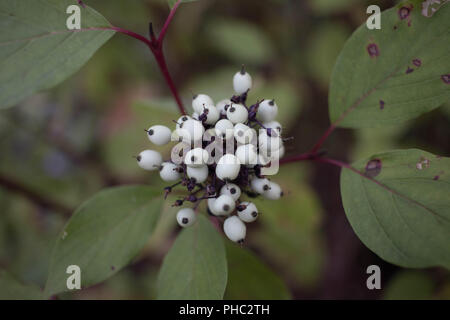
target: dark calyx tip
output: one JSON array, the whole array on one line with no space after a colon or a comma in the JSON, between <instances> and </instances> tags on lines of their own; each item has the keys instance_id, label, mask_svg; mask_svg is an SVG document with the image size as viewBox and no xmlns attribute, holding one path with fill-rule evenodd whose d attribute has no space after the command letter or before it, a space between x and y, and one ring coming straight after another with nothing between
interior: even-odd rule
<instances>
[{"instance_id":1,"label":"dark calyx tip","mask_svg":"<svg viewBox=\"0 0 450 320\"><path fill-rule=\"evenodd\" d=\"M241 75L245 75L246 71L245 69L245 65L242 65L241 68L240 73Z\"/></svg>"},{"instance_id":2,"label":"dark calyx tip","mask_svg":"<svg viewBox=\"0 0 450 320\"><path fill-rule=\"evenodd\" d=\"M241 245L244 243L244 239L241 239L236 242Z\"/></svg>"},{"instance_id":3,"label":"dark calyx tip","mask_svg":"<svg viewBox=\"0 0 450 320\"><path fill-rule=\"evenodd\" d=\"M231 194L235 194L236 193L236 189L235 188L231 188L230 191Z\"/></svg>"},{"instance_id":4,"label":"dark calyx tip","mask_svg":"<svg viewBox=\"0 0 450 320\"><path fill-rule=\"evenodd\" d=\"M230 210L230 206L228 205L224 205L223 208L224 211L229 211Z\"/></svg>"},{"instance_id":5,"label":"dark calyx tip","mask_svg":"<svg viewBox=\"0 0 450 320\"><path fill-rule=\"evenodd\" d=\"M254 213L253 211L251 215L255 218L256 218L258 214L255 210Z\"/></svg>"},{"instance_id":6,"label":"dark calyx tip","mask_svg":"<svg viewBox=\"0 0 450 320\"><path fill-rule=\"evenodd\" d=\"M139 163L140 162L142 158L139 154L137 157L136 155L136 159Z\"/></svg>"},{"instance_id":7,"label":"dark calyx tip","mask_svg":"<svg viewBox=\"0 0 450 320\"><path fill-rule=\"evenodd\" d=\"M189 222L188 218L183 218L182 221L183 224L187 224Z\"/></svg>"},{"instance_id":8,"label":"dark calyx tip","mask_svg":"<svg viewBox=\"0 0 450 320\"><path fill-rule=\"evenodd\" d=\"M192 98L194 101L198 96L198 94L194 94Z\"/></svg>"},{"instance_id":9,"label":"dark calyx tip","mask_svg":"<svg viewBox=\"0 0 450 320\"><path fill-rule=\"evenodd\" d=\"M275 99L273 99L269 101L269 105L272 106L275 104Z\"/></svg>"}]
</instances>

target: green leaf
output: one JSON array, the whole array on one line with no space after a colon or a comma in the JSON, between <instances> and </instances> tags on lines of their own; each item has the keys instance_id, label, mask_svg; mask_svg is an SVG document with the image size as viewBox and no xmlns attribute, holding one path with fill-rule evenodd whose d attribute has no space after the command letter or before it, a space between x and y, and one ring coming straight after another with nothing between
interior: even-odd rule
<instances>
[{"instance_id":1,"label":"green leaf","mask_svg":"<svg viewBox=\"0 0 450 320\"><path fill-rule=\"evenodd\" d=\"M66 272L67 266L76 265L81 268L81 282L82 288L101 282L116 273L125 266L137 255L147 242L155 227L159 217L162 205L162 190L144 186L125 186L103 190L80 206L75 212L59 236L51 259L49 275L46 286L45 293L49 295L67 291L66 282L69 276Z\"/></svg>"},{"instance_id":2,"label":"green leaf","mask_svg":"<svg viewBox=\"0 0 450 320\"><path fill-rule=\"evenodd\" d=\"M224 293L227 282L227 265L225 249L222 238L214 228L212 224L203 215L198 215L198 221L192 226L183 230L178 236L173 246L164 259L158 278L157 290L158 294L158 299L174 299L217 300L223 298Z\"/></svg>"},{"instance_id":3,"label":"green leaf","mask_svg":"<svg viewBox=\"0 0 450 320\"><path fill-rule=\"evenodd\" d=\"M33 285L25 285L16 280L15 278L5 271L0 269L0 300L36 300L43 299L43 295L39 288Z\"/></svg>"},{"instance_id":4,"label":"green leaf","mask_svg":"<svg viewBox=\"0 0 450 320\"><path fill-rule=\"evenodd\" d=\"M450 42L449 24L450 18L450 4L440 9L431 19L421 15L419 7L414 7L407 18L401 19L398 12L399 8L393 8L381 13L381 30L369 30L364 22L347 42L336 63L331 80L329 99L329 110L331 121L342 127L372 127L396 124L400 121L411 119L440 106L450 98L449 84L440 77L450 73L449 41Z\"/></svg>"},{"instance_id":5,"label":"green leaf","mask_svg":"<svg viewBox=\"0 0 450 320\"><path fill-rule=\"evenodd\" d=\"M245 248L240 247L233 243L229 242L226 245L228 265L228 283L225 296L228 299L249 300L247 299L258 300L275 300L290 299L290 294L283 280L253 254Z\"/></svg>"},{"instance_id":6,"label":"green leaf","mask_svg":"<svg viewBox=\"0 0 450 320\"><path fill-rule=\"evenodd\" d=\"M48 89L63 81L75 72L90 59L93 54L113 35L115 31L98 29L109 26L108 21L98 13L89 7L81 8L81 30L67 30L66 21L70 15L65 12L69 5L78 4L73 0L26 0L18 1L0 0L0 27L3 31L0 35L0 67L2 71L0 75L0 108L10 107L38 91Z\"/></svg>"},{"instance_id":7,"label":"green leaf","mask_svg":"<svg viewBox=\"0 0 450 320\"><path fill-rule=\"evenodd\" d=\"M341 190L343 203L346 214L355 232L365 245L382 258L392 263L407 267L445 266L450 269L450 159L434 155L424 151L415 149L391 151L374 155L368 159L357 162L352 166L363 174L361 175L348 169L343 169L341 176Z\"/></svg>"},{"instance_id":8,"label":"green leaf","mask_svg":"<svg viewBox=\"0 0 450 320\"><path fill-rule=\"evenodd\" d=\"M179 0L168 0L168 4L171 9L172 9L177 2ZM196 1L198 0L182 0L181 3L192 2Z\"/></svg>"},{"instance_id":9,"label":"green leaf","mask_svg":"<svg viewBox=\"0 0 450 320\"><path fill-rule=\"evenodd\" d=\"M418 300L431 299L434 288L434 284L430 276L423 272L406 270L408 271L401 271L392 278L384 289L383 299L390 300Z\"/></svg>"},{"instance_id":10,"label":"green leaf","mask_svg":"<svg viewBox=\"0 0 450 320\"><path fill-rule=\"evenodd\" d=\"M270 40L262 30L256 26L243 20L216 19L210 21L206 28L207 32L208 42L217 50L218 54L222 54L233 61L238 65L244 64L249 65L255 65L267 63L273 57L274 53L273 45Z\"/></svg>"}]
</instances>

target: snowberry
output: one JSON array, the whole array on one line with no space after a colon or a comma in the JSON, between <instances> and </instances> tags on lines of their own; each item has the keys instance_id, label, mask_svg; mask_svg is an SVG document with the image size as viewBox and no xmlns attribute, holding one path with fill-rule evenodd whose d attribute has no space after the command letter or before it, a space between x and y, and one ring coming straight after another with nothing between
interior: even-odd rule
<instances>
[{"instance_id":1,"label":"snowberry","mask_svg":"<svg viewBox=\"0 0 450 320\"><path fill-rule=\"evenodd\" d=\"M235 208L235 201L230 195L224 194L218 197L214 203L214 211L219 215L229 215Z\"/></svg>"},{"instance_id":2,"label":"snowberry","mask_svg":"<svg viewBox=\"0 0 450 320\"><path fill-rule=\"evenodd\" d=\"M270 151L274 151L279 150L282 145L282 140L278 134L273 132L271 136L268 135L266 130L261 130L259 135L258 138L258 142L259 150L263 152L266 156Z\"/></svg>"},{"instance_id":3,"label":"snowberry","mask_svg":"<svg viewBox=\"0 0 450 320\"><path fill-rule=\"evenodd\" d=\"M266 150L266 152L264 155L269 161L272 160L277 160L281 159L284 155L285 151L285 149L283 145L281 145L281 147L277 150Z\"/></svg>"},{"instance_id":4,"label":"snowberry","mask_svg":"<svg viewBox=\"0 0 450 320\"><path fill-rule=\"evenodd\" d=\"M192 104L193 109L196 113L200 115L203 111L203 107L206 105L214 105L214 103L212 99L207 95L203 94L198 94L193 97Z\"/></svg>"},{"instance_id":5,"label":"snowberry","mask_svg":"<svg viewBox=\"0 0 450 320\"><path fill-rule=\"evenodd\" d=\"M164 145L170 142L171 136L171 131L168 127L160 125L156 125L151 127L147 130L147 133L149 140L153 143L157 145Z\"/></svg>"},{"instance_id":6,"label":"snowberry","mask_svg":"<svg viewBox=\"0 0 450 320\"><path fill-rule=\"evenodd\" d=\"M180 117L176 122L176 129L178 129L182 123L190 119L192 119L191 117L187 115L184 115Z\"/></svg>"},{"instance_id":7,"label":"snowberry","mask_svg":"<svg viewBox=\"0 0 450 320\"><path fill-rule=\"evenodd\" d=\"M246 227L244 223L236 216L232 216L228 218L224 221L223 229L224 227L224 232L228 238L232 241L240 243L243 243L246 235Z\"/></svg>"},{"instance_id":8,"label":"snowberry","mask_svg":"<svg viewBox=\"0 0 450 320\"><path fill-rule=\"evenodd\" d=\"M274 100L263 100L259 105L257 113L257 118L263 122L268 122L272 121L276 118L278 111L278 107L275 102Z\"/></svg>"},{"instance_id":9,"label":"snowberry","mask_svg":"<svg viewBox=\"0 0 450 320\"><path fill-rule=\"evenodd\" d=\"M258 154L255 146L251 144L245 144L247 145L242 145L237 148L235 154L238 160L239 160L241 164L245 164L247 165L251 164L255 165L257 162Z\"/></svg>"},{"instance_id":10,"label":"snowberry","mask_svg":"<svg viewBox=\"0 0 450 320\"><path fill-rule=\"evenodd\" d=\"M139 166L144 169L147 170L151 171L159 169L161 165L163 160L161 154L158 152L154 150L143 150L136 158Z\"/></svg>"},{"instance_id":11,"label":"snowberry","mask_svg":"<svg viewBox=\"0 0 450 320\"><path fill-rule=\"evenodd\" d=\"M266 178L260 178L254 177L250 182L251 189L256 192L260 194L262 194L270 188L270 181Z\"/></svg>"},{"instance_id":12,"label":"snowberry","mask_svg":"<svg viewBox=\"0 0 450 320\"><path fill-rule=\"evenodd\" d=\"M218 120L220 116L220 114L217 108L213 105L205 105L202 113L199 118L200 119L203 115L205 116L204 122L205 123L211 125L215 124Z\"/></svg>"},{"instance_id":13,"label":"snowberry","mask_svg":"<svg viewBox=\"0 0 450 320\"><path fill-rule=\"evenodd\" d=\"M202 166L208 162L209 155L207 151L205 149L199 148L195 148L187 152L187 153L185 157L184 162L188 167L198 167Z\"/></svg>"},{"instance_id":14,"label":"snowberry","mask_svg":"<svg viewBox=\"0 0 450 320\"><path fill-rule=\"evenodd\" d=\"M232 103L229 99L225 99L220 101L216 104L216 107L219 111L221 115L226 115L226 110Z\"/></svg>"},{"instance_id":15,"label":"snowberry","mask_svg":"<svg viewBox=\"0 0 450 320\"><path fill-rule=\"evenodd\" d=\"M283 194L281 187L276 183L271 181L269 183L269 188L262 193L263 196L268 199L273 200L278 200Z\"/></svg>"},{"instance_id":16,"label":"snowberry","mask_svg":"<svg viewBox=\"0 0 450 320\"><path fill-rule=\"evenodd\" d=\"M241 144L247 144L251 143L255 135L255 131L246 125L242 123L237 123L234 127L234 136L236 141Z\"/></svg>"},{"instance_id":17,"label":"snowberry","mask_svg":"<svg viewBox=\"0 0 450 320\"><path fill-rule=\"evenodd\" d=\"M182 227L187 227L193 224L196 220L196 215L193 209L189 208L184 208L179 210L176 217L177 219L178 224Z\"/></svg>"},{"instance_id":18,"label":"snowberry","mask_svg":"<svg viewBox=\"0 0 450 320\"><path fill-rule=\"evenodd\" d=\"M209 171L208 172L208 167L206 164L198 167L191 167L187 166L186 171L187 177L195 179L196 184L197 183L202 183L206 181L208 177Z\"/></svg>"},{"instance_id":19,"label":"snowberry","mask_svg":"<svg viewBox=\"0 0 450 320\"><path fill-rule=\"evenodd\" d=\"M181 177L180 170L179 166L176 165L170 162L164 162L161 164L160 171L160 176L163 181L175 181L180 179Z\"/></svg>"},{"instance_id":20,"label":"snowberry","mask_svg":"<svg viewBox=\"0 0 450 320\"><path fill-rule=\"evenodd\" d=\"M228 119L234 124L239 123L243 123L247 121L248 119L248 110L243 105L239 104L232 104L229 108L228 106L227 112L226 114Z\"/></svg>"},{"instance_id":21,"label":"snowberry","mask_svg":"<svg viewBox=\"0 0 450 320\"><path fill-rule=\"evenodd\" d=\"M215 207L215 203L217 198L209 198L207 202L208 208L210 212L214 215L219 216L220 214L216 211Z\"/></svg>"},{"instance_id":22,"label":"snowberry","mask_svg":"<svg viewBox=\"0 0 450 320\"><path fill-rule=\"evenodd\" d=\"M235 184L231 183L227 183L221 188L220 193L222 195L228 195L232 197L234 201L237 201L241 195L241 189Z\"/></svg>"},{"instance_id":23,"label":"snowberry","mask_svg":"<svg viewBox=\"0 0 450 320\"><path fill-rule=\"evenodd\" d=\"M220 158L218 162L216 167L216 171L215 171L218 178L222 180L235 180L238 175L240 170L240 166L241 164L237 157L234 155L230 154L226 154Z\"/></svg>"},{"instance_id":24,"label":"snowberry","mask_svg":"<svg viewBox=\"0 0 450 320\"><path fill-rule=\"evenodd\" d=\"M180 124L180 128L176 130L177 134L181 137L183 142L190 143L201 141L202 138L204 133L204 128L201 122L197 120L192 119L188 119L188 120Z\"/></svg>"},{"instance_id":25,"label":"snowberry","mask_svg":"<svg viewBox=\"0 0 450 320\"><path fill-rule=\"evenodd\" d=\"M282 128L281 124L277 121L269 121L271 122L267 122L263 123L264 128L269 129L276 130L277 133L280 134L282 133Z\"/></svg>"},{"instance_id":26,"label":"snowberry","mask_svg":"<svg viewBox=\"0 0 450 320\"><path fill-rule=\"evenodd\" d=\"M220 119L215 125L215 129L217 136L219 136L227 140L233 137L234 127L233 123L230 121L226 119Z\"/></svg>"},{"instance_id":27,"label":"snowberry","mask_svg":"<svg viewBox=\"0 0 450 320\"><path fill-rule=\"evenodd\" d=\"M258 216L258 212L257 208L255 204L251 202L241 202L237 208L239 218L243 221L248 223L252 222L256 220Z\"/></svg>"},{"instance_id":28,"label":"snowberry","mask_svg":"<svg viewBox=\"0 0 450 320\"><path fill-rule=\"evenodd\" d=\"M250 75L245 71L244 66L240 71L235 74L233 78L233 87L236 93L240 95L247 92L247 91L251 89L252 85L252 79Z\"/></svg>"}]
</instances>

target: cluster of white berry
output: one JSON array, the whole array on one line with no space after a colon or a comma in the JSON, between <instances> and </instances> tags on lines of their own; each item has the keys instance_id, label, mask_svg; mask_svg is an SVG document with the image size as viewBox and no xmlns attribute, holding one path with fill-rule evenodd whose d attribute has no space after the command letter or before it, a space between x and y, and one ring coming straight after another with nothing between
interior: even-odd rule
<instances>
[{"instance_id":1,"label":"cluster of white berry","mask_svg":"<svg viewBox=\"0 0 450 320\"><path fill-rule=\"evenodd\" d=\"M165 189L166 196L177 186L185 186L190 194L175 201L174 206L182 206L185 201L195 204L193 208L183 208L177 212L177 220L180 226L185 227L192 225L196 219L195 210L202 200L207 200L208 214L225 218L223 226L224 232L230 240L240 243L244 241L246 234L246 224L255 221L258 216L258 210L254 203L240 200L244 194L251 198L261 195L267 199L278 200L283 194L279 185L265 177L269 168L278 170L278 162L285 152L281 135L282 127L275 119L278 112L278 107L274 100L261 100L250 106L246 104L247 94L252 85L252 77L243 68L233 76L233 86L236 93L231 99L223 100L215 104L208 95L200 94L194 96L192 102L193 116L183 115L176 122L176 129L172 132L167 126L155 125L146 130L150 141L156 145L164 145L174 140L179 143L172 149L170 161L164 161L160 153L153 150L142 151L136 158L140 167L147 170L158 170L163 181L178 181Z\"/></svg>"}]
</instances>

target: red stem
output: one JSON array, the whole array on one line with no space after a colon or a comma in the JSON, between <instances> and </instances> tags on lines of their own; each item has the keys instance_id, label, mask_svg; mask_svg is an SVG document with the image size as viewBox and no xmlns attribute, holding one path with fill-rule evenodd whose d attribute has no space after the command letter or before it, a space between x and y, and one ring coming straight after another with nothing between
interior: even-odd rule
<instances>
[{"instance_id":1,"label":"red stem","mask_svg":"<svg viewBox=\"0 0 450 320\"><path fill-rule=\"evenodd\" d=\"M177 104L179 110L182 115L186 114L184 107L175 84L169 72L163 52L163 41L171 22L172 21L177 9L181 2L181 0L178 0L173 7L170 12L167 18L159 36L156 40L152 33L150 36L151 38L149 39L143 36L132 31L113 26L97 29L112 30L121 33L136 39L144 43L148 46L150 50L153 54L160 70L163 75L166 82ZM153 30L150 24L151 33Z\"/></svg>"}]
</instances>

